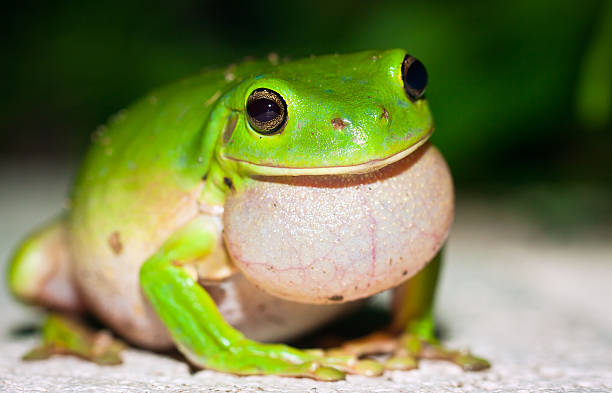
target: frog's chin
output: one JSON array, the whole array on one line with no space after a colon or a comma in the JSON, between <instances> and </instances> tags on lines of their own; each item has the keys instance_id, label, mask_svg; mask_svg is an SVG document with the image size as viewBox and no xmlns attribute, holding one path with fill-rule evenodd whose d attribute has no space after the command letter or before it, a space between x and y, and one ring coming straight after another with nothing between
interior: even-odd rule
<instances>
[{"instance_id":1,"label":"frog's chin","mask_svg":"<svg viewBox=\"0 0 612 393\"><path fill-rule=\"evenodd\" d=\"M248 161L227 157L229 159L237 162L249 172L255 175L264 176L304 176L333 175L360 174L369 173L396 162L406 157L415 151L425 143L426 143L432 133L433 129L421 139L414 144L405 149L383 158L370 160L366 162L350 165L311 167L287 167L257 164Z\"/></svg>"}]
</instances>

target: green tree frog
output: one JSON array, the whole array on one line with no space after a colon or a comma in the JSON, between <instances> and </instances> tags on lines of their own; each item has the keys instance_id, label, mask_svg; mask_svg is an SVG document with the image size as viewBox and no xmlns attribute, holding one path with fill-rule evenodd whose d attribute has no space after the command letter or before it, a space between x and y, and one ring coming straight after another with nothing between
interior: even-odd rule
<instances>
[{"instance_id":1,"label":"green tree frog","mask_svg":"<svg viewBox=\"0 0 612 393\"><path fill-rule=\"evenodd\" d=\"M444 158L427 141L434 128L426 97L427 73L421 61L399 49L323 56L279 63L277 56L205 72L155 91L118 114L92 135L93 143L76 178L67 213L28 237L15 252L9 271L10 287L19 299L63 312L51 315L43 327L43 344L28 355L34 358L69 352L103 363L116 363L121 345L108 336L89 330L64 314L90 313L129 342L146 348L163 349L175 346L196 366L240 375L269 374L339 380L347 373L379 375L386 369L412 369L420 358L443 358L472 370L487 368L489 363L466 352L448 350L435 341L432 305L442 248L453 218L453 186ZM358 307L367 298L394 287L393 323L388 329L329 350L305 350L266 342L290 340ZM373 352L389 353L388 361L375 361L365 356Z\"/></svg>"}]
</instances>

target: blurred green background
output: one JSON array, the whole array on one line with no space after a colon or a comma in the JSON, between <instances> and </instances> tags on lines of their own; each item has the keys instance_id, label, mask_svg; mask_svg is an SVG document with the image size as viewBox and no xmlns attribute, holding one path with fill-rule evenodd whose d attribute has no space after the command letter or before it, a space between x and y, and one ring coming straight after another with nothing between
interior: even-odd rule
<instances>
[{"instance_id":1,"label":"blurred green background","mask_svg":"<svg viewBox=\"0 0 612 393\"><path fill-rule=\"evenodd\" d=\"M165 1L154 3L125 0L94 2L69 0L48 2L23 1L4 6L2 29L4 55L1 63L3 78L0 161L78 160L84 153L92 131L114 113L153 88L211 66L223 66L248 56L263 57L270 52L293 58L317 54L403 46L425 63L430 75L428 95L437 125L433 139L448 159L460 196L475 193L501 199L538 219L544 227L561 234L583 229L611 228L612 203L612 1L587 0L549 1L518 0L509 2L467 1L357 1L251 2Z\"/></svg>"}]
</instances>

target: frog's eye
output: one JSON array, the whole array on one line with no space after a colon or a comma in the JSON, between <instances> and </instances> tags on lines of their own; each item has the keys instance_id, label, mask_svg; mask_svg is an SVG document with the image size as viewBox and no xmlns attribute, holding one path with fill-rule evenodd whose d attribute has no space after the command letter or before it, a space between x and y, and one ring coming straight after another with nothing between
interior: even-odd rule
<instances>
[{"instance_id":1,"label":"frog's eye","mask_svg":"<svg viewBox=\"0 0 612 393\"><path fill-rule=\"evenodd\" d=\"M404 89L409 98L414 101L422 97L425 91L428 77L427 72L423 64L416 58L410 55L406 55L402 64L402 78L404 86Z\"/></svg>"},{"instance_id":2,"label":"frog's eye","mask_svg":"<svg viewBox=\"0 0 612 393\"><path fill-rule=\"evenodd\" d=\"M247 100L246 109L248 120L254 130L261 134L269 135L280 132L286 123L287 115L287 107L285 102L281 95L272 90L264 88L258 88L251 93Z\"/></svg>"}]
</instances>

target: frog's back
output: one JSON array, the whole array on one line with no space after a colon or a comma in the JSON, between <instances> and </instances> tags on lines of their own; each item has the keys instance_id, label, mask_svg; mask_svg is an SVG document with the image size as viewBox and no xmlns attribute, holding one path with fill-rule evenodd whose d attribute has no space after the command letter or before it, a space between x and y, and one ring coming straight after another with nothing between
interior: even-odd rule
<instances>
[{"instance_id":1,"label":"frog's back","mask_svg":"<svg viewBox=\"0 0 612 393\"><path fill-rule=\"evenodd\" d=\"M93 143L86 157L74 187L68 225L73 256L76 282L87 304L103 320L121 331L140 331L144 342L158 342L162 346L168 342L163 328L151 328L151 321L157 321L142 298L138 283L138 272L141 265L162 243L171 233L198 213L198 201L203 185L202 176L211 157L201 157L202 131L213 103L229 87L222 71L212 71L174 84L154 92L113 117L107 126L100 127L93 135Z\"/></svg>"}]
</instances>

